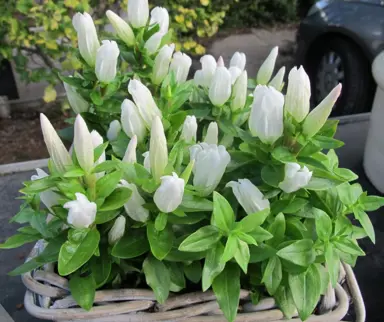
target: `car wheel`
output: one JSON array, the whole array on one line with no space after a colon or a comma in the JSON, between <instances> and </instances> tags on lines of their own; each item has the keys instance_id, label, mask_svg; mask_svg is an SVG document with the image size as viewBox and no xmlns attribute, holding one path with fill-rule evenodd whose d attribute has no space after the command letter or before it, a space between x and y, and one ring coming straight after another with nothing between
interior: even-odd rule
<instances>
[{"instance_id":1,"label":"car wheel","mask_svg":"<svg viewBox=\"0 0 384 322\"><path fill-rule=\"evenodd\" d=\"M311 50L307 63L307 67L311 80L313 106L319 104L338 83L342 83L343 87L342 94L335 106L332 115L335 116L366 112L371 109L374 89L374 82L371 73L370 65L368 61L357 46L351 42L343 38L329 38L323 40Z\"/></svg>"}]
</instances>

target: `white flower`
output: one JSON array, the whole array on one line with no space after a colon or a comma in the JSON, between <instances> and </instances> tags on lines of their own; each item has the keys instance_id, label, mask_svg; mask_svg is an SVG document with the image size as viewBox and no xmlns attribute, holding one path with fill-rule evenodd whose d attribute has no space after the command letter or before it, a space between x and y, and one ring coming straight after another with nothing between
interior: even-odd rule
<instances>
[{"instance_id":1,"label":"white flower","mask_svg":"<svg viewBox=\"0 0 384 322\"><path fill-rule=\"evenodd\" d=\"M117 120L115 120L110 123L109 128L106 135L109 141L113 141L117 140L119 134L121 130L121 125L119 121Z\"/></svg>"},{"instance_id":2,"label":"white flower","mask_svg":"<svg viewBox=\"0 0 384 322\"><path fill-rule=\"evenodd\" d=\"M197 71L196 72L194 76L194 81L196 85L199 85L203 87L209 87L215 71L217 67L217 65L216 61L214 57L210 55L204 55L200 60L202 67L202 69Z\"/></svg>"},{"instance_id":3,"label":"white flower","mask_svg":"<svg viewBox=\"0 0 384 322\"><path fill-rule=\"evenodd\" d=\"M255 213L262 210L270 207L270 203L269 203L268 199L264 199L264 196L258 188L254 185L253 185L251 181L247 179L239 179L238 182L234 181L229 182L225 187L231 187L234 194L236 198L243 208L248 215Z\"/></svg>"},{"instance_id":4,"label":"white flower","mask_svg":"<svg viewBox=\"0 0 384 322\"><path fill-rule=\"evenodd\" d=\"M52 125L48 119L45 115L41 113L40 118L41 127L45 143L49 154L55 168L55 169L61 173L65 173L67 168L72 165L71 157L63 143L54 129Z\"/></svg>"},{"instance_id":5,"label":"white flower","mask_svg":"<svg viewBox=\"0 0 384 322\"><path fill-rule=\"evenodd\" d=\"M160 32L157 32L150 37L145 44L145 48L150 55L154 54L158 49L161 43L164 34Z\"/></svg>"},{"instance_id":6,"label":"white flower","mask_svg":"<svg viewBox=\"0 0 384 322\"><path fill-rule=\"evenodd\" d=\"M52 206L60 204L59 203L60 195L56 193L51 189L49 189L39 193L39 196L41 201L47 208L47 209L51 211ZM48 176L46 172L39 168L36 168L37 175L32 175L31 178L32 181L41 179Z\"/></svg>"},{"instance_id":7,"label":"white flower","mask_svg":"<svg viewBox=\"0 0 384 322\"><path fill-rule=\"evenodd\" d=\"M149 216L149 210L146 209L142 206L146 203L145 201L140 194L135 184L128 183L127 181L123 180L121 180L121 185L125 187L128 187L132 192L131 196L127 202L124 206L124 208L128 216L132 218L132 219L136 221L143 222L147 221L147 220Z\"/></svg>"},{"instance_id":8,"label":"white flower","mask_svg":"<svg viewBox=\"0 0 384 322\"><path fill-rule=\"evenodd\" d=\"M272 76L278 54L278 47L274 47L267 58L263 63L260 68L257 75L257 83L263 85L268 84Z\"/></svg>"},{"instance_id":9,"label":"white flower","mask_svg":"<svg viewBox=\"0 0 384 322\"><path fill-rule=\"evenodd\" d=\"M94 152L92 135L89 131L87 126L83 118L78 114L75 121L74 128L74 148L78 162L82 169L88 174L92 169L94 164Z\"/></svg>"},{"instance_id":10,"label":"white flower","mask_svg":"<svg viewBox=\"0 0 384 322\"><path fill-rule=\"evenodd\" d=\"M167 9L166 9L162 7L156 7L152 9L151 14L150 25L159 24L159 28L160 27L159 31L164 34L168 32L169 24L169 15Z\"/></svg>"},{"instance_id":11,"label":"white flower","mask_svg":"<svg viewBox=\"0 0 384 322\"><path fill-rule=\"evenodd\" d=\"M103 144L104 142L102 136L95 130L94 129L91 133L93 149L94 149ZM106 159L105 151L104 151L99 158L95 163L96 165L104 162Z\"/></svg>"},{"instance_id":12,"label":"white flower","mask_svg":"<svg viewBox=\"0 0 384 322\"><path fill-rule=\"evenodd\" d=\"M183 126L181 136L181 138L187 142L196 142L196 134L198 125L197 124L196 118L193 114L192 116L188 115L185 120Z\"/></svg>"},{"instance_id":13,"label":"white flower","mask_svg":"<svg viewBox=\"0 0 384 322\"><path fill-rule=\"evenodd\" d=\"M209 97L213 105L217 106L221 106L227 102L231 95L232 83L232 76L228 69L220 64L219 64L215 71L211 82L209 88Z\"/></svg>"},{"instance_id":14,"label":"white flower","mask_svg":"<svg viewBox=\"0 0 384 322\"><path fill-rule=\"evenodd\" d=\"M194 176L193 181L193 185L201 189L204 195L208 195L213 192L219 183L230 161L230 156L223 145L218 146L214 144L201 143L190 147L190 159L195 161L193 170Z\"/></svg>"},{"instance_id":15,"label":"white flower","mask_svg":"<svg viewBox=\"0 0 384 322\"><path fill-rule=\"evenodd\" d=\"M122 161L129 163L135 163L137 162L136 155L137 141L137 137L135 134L130 141Z\"/></svg>"},{"instance_id":16,"label":"white flower","mask_svg":"<svg viewBox=\"0 0 384 322\"><path fill-rule=\"evenodd\" d=\"M102 46L98 49L96 59L96 63L95 72L97 77L100 82L106 83L110 83L115 79L117 71L117 60L120 53L119 49L115 41L103 40L102 42Z\"/></svg>"},{"instance_id":17,"label":"white flower","mask_svg":"<svg viewBox=\"0 0 384 322\"><path fill-rule=\"evenodd\" d=\"M230 61L230 67L236 67L240 69L242 72L245 68L246 62L246 55L243 53L239 52L235 52L235 53L232 57Z\"/></svg>"},{"instance_id":18,"label":"white flower","mask_svg":"<svg viewBox=\"0 0 384 322\"><path fill-rule=\"evenodd\" d=\"M152 122L154 117L157 116L162 117L161 112L157 106L155 102L149 89L139 81L134 79L129 82L128 87L128 91L132 96L141 117L144 121L147 128L150 129ZM139 137L138 135L139 143L140 141Z\"/></svg>"},{"instance_id":19,"label":"white flower","mask_svg":"<svg viewBox=\"0 0 384 322\"><path fill-rule=\"evenodd\" d=\"M128 20L131 25L135 28L137 28L144 27L147 23L149 16L149 9L148 0L129 0L128 3Z\"/></svg>"},{"instance_id":20,"label":"white flower","mask_svg":"<svg viewBox=\"0 0 384 322\"><path fill-rule=\"evenodd\" d=\"M76 13L73 18L72 22L74 27L77 32L78 38L78 45L80 53L84 60L92 67L95 65L96 59L96 54L100 46L95 26L91 16L87 13L82 14L80 13Z\"/></svg>"},{"instance_id":21,"label":"white flower","mask_svg":"<svg viewBox=\"0 0 384 322\"><path fill-rule=\"evenodd\" d=\"M232 85L235 84L235 83L242 72L238 67L232 66L228 69L228 70L231 75L231 81Z\"/></svg>"},{"instance_id":22,"label":"white flower","mask_svg":"<svg viewBox=\"0 0 384 322\"><path fill-rule=\"evenodd\" d=\"M240 75L237 80L233 88L233 98L231 102L231 107L232 111L240 110L244 108L246 101L247 97L248 85L248 80L247 71L244 70Z\"/></svg>"},{"instance_id":23,"label":"white flower","mask_svg":"<svg viewBox=\"0 0 384 322\"><path fill-rule=\"evenodd\" d=\"M119 239L123 237L125 231L126 219L124 216L121 215L117 217L113 225L108 234L108 241L110 245L112 245L116 243Z\"/></svg>"},{"instance_id":24,"label":"white flower","mask_svg":"<svg viewBox=\"0 0 384 322\"><path fill-rule=\"evenodd\" d=\"M285 70L285 66L282 66L272 80L270 81L268 85L274 87L276 90L281 91L283 87L284 83Z\"/></svg>"},{"instance_id":25,"label":"white flower","mask_svg":"<svg viewBox=\"0 0 384 322\"><path fill-rule=\"evenodd\" d=\"M127 136L131 138L136 135L139 142L141 142L144 140L146 133L146 127L144 122L139 113L137 106L133 102L128 99L125 99L122 104L121 109L121 123L123 130L127 135Z\"/></svg>"},{"instance_id":26,"label":"white flower","mask_svg":"<svg viewBox=\"0 0 384 322\"><path fill-rule=\"evenodd\" d=\"M141 155L144 157L143 165L145 169L146 168L150 173L151 167L150 162L149 151L146 151L146 152Z\"/></svg>"},{"instance_id":27,"label":"white flower","mask_svg":"<svg viewBox=\"0 0 384 322\"><path fill-rule=\"evenodd\" d=\"M156 191L153 198L154 202L161 212L168 213L173 211L177 209L177 207L181 204L184 192L184 187L185 183L183 179L178 177L174 171L171 176L165 176L161 177L161 185Z\"/></svg>"},{"instance_id":28,"label":"white flower","mask_svg":"<svg viewBox=\"0 0 384 322\"><path fill-rule=\"evenodd\" d=\"M283 114L284 96L274 88L263 85L258 85L254 92L254 99L251 110L250 116L248 121L250 130L253 136L259 137L262 142L268 144L273 144L276 140L282 136L284 127L283 120Z\"/></svg>"},{"instance_id":29,"label":"white flower","mask_svg":"<svg viewBox=\"0 0 384 322\"><path fill-rule=\"evenodd\" d=\"M160 180L160 178L163 174L166 167L168 163L168 156L167 143L162 122L159 116L154 118L152 125L150 140L149 153L151 169L151 172L155 180Z\"/></svg>"},{"instance_id":30,"label":"white flower","mask_svg":"<svg viewBox=\"0 0 384 322\"><path fill-rule=\"evenodd\" d=\"M209 126L208 127L206 135L204 139L204 142L208 144L213 144L217 145L218 143L218 126L216 122L210 122Z\"/></svg>"},{"instance_id":31,"label":"white flower","mask_svg":"<svg viewBox=\"0 0 384 322\"><path fill-rule=\"evenodd\" d=\"M72 225L76 228L87 228L94 223L96 215L97 210L97 206L94 202L90 202L84 194L80 193L75 193L76 197L76 200L67 202L63 206L64 208L69 209L67 219L68 224Z\"/></svg>"},{"instance_id":32,"label":"white flower","mask_svg":"<svg viewBox=\"0 0 384 322\"><path fill-rule=\"evenodd\" d=\"M312 176L312 173L305 165L302 169L299 164L293 162L285 163L285 177L283 181L279 183L279 188L283 190L284 192L289 193L294 192L306 186L309 182Z\"/></svg>"},{"instance_id":33,"label":"white flower","mask_svg":"<svg viewBox=\"0 0 384 322\"><path fill-rule=\"evenodd\" d=\"M311 137L315 135L322 127L326 122L328 118L332 111L334 105L341 93L342 85L338 84L330 93L317 107L312 110L306 118L303 124L303 132L306 136Z\"/></svg>"},{"instance_id":34,"label":"white flower","mask_svg":"<svg viewBox=\"0 0 384 322\"><path fill-rule=\"evenodd\" d=\"M152 81L155 85L159 85L164 79L168 73L170 64L175 46L176 45L173 44L169 45L164 45L160 50L155 59L154 64L152 76Z\"/></svg>"},{"instance_id":35,"label":"white flower","mask_svg":"<svg viewBox=\"0 0 384 322\"><path fill-rule=\"evenodd\" d=\"M106 13L106 14L110 22L114 28L119 38L125 42L128 46L133 46L135 42L135 36L130 26L120 17L117 14L110 10L109 9Z\"/></svg>"},{"instance_id":36,"label":"white flower","mask_svg":"<svg viewBox=\"0 0 384 322\"><path fill-rule=\"evenodd\" d=\"M76 114L87 112L89 108L89 104L78 92L77 94L76 88L64 82L63 84L65 89L66 93L69 103L73 110Z\"/></svg>"},{"instance_id":37,"label":"white flower","mask_svg":"<svg viewBox=\"0 0 384 322\"><path fill-rule=\"evenodd\" d=\"M176 52L173 56L170 67L170 71L175 73L176 81L179 83L184 83L187 79L192 62L191 58L186 54L180 52Z\"/></svg>"},{"instance_id":38,"label":"white flower","mask_svg":"<svg viewBox=\"0 0 384 322\"><path fill-rule=\"evenodd\" d=\"M295 66L290 72L288 78L288 85L287 92L285 98L285 110L298 122L302 122L309 112L311 91L310 80L303 67L301 66L298 70Z\"/></svg>"}]
</instances>

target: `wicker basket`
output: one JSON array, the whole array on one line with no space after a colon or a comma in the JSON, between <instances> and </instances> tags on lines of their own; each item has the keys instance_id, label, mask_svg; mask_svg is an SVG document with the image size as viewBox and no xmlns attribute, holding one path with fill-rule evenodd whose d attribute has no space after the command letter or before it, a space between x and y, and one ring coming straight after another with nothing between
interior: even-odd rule
<instances>
[{"instance_id":1,"label":"wicker basket","mask_svg":"<svg viewBox=\"0 0 384 322\"><path fill-rule=\"evenodd\" d=\"M25 308L32 316L43 319L57 321L86 321L109 322L185 321L198 322L213 321L217 322L226 321L219 308L213 292L197 292L172 296L162 305L157 303L152 291L143 289L97 290L95 297L95 305L89 312L77 307L76 303L69 293L68 280L54 273L52 267L46 266L43 270L39 269L22 275L22 280L27 289L24 300ZM345 265L340 269L343 273L340 282L343 286L337 285L334 293L330 292L329 297L336 295L338 305L323 315L313 315L306 321L315 322L324 322L341 321L348 311L350 299L349 293L353 301L355 309L357 322L365 322L365 310L360 291L352 270L349 266ZM253 305L249 299L249 291L241 289L239 311L236 321L248 322L255 321L279 321L284 320L283 314L276 306L274 299L270 298L264 299L257 305ZM42 243L38 242L33 249L27 260L36 256L41 251ZM327 306L331 299L324 296L320 307ZM300 318L295 318L289 321L300 322Z\"/></svg>"}]
</instances>

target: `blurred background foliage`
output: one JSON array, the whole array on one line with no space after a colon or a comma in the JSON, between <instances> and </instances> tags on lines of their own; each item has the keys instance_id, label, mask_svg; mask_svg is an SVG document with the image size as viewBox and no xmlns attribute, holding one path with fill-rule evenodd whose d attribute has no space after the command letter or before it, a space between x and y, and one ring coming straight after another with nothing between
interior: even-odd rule
<instances>
[{"instance_id":1,"label":"blurred background foliage","mask_svg":"<svg viewBox=\"0 0 384 322\"><path fill-rule=\"evenodd\" d=\"M68 71L76 70L80 65L76 55L76 33L72 25L72 16L77 12L90 11L101 33L100 39L106 38L102 27L106 24L105 11L109 9L124 15L128 1L114 0L2 0L0 6L0 59L7 59L13 62L14 68L24 82L38 82L43 80L48 82L44 98L48 102L56 99L56 92L54 86L59 82L58 73ZM207 49L203 46L203 41L217 33L219 29L243 28L265 26L272 26L276 24L297 22L302 14L306 12L314 0L161 0L150 0L150 4L154 6L163 6L169 10L174 37L178 50L182 50L192 55L203 55ZM29 64L33 61L33 69Z\"/></svg>"}]
</instances>

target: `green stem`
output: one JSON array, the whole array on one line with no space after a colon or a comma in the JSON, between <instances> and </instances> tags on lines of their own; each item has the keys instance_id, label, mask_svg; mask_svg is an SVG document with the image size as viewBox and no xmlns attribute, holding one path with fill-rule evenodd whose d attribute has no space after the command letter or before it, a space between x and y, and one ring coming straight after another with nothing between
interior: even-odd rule
<instances>
[{"instance_id":1,"label":"green stem","mask_svg":"<svg viewBox=\"0 0 384 322\"><path fill-rule=\"evenodd\" d=\"M88 190L91 201L95 201L96 199L96 178L95 174L89 174L85 176L85 180Z\"/></svg>"}]
</instances>

